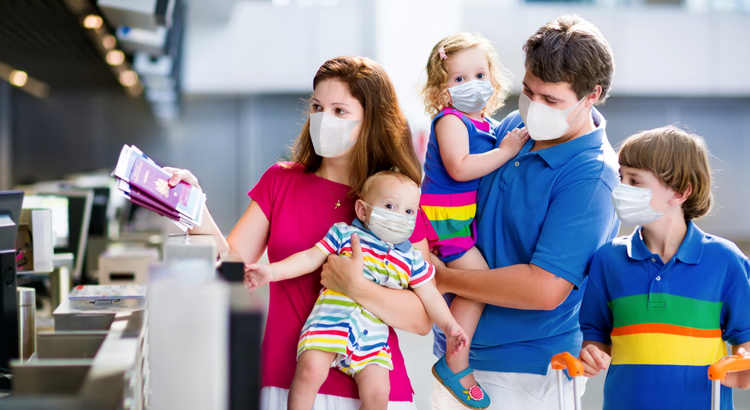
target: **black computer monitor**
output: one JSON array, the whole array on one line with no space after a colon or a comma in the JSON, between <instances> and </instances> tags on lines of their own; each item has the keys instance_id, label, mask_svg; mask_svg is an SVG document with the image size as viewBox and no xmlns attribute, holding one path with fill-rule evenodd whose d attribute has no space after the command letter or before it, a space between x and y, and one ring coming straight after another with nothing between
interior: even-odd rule
<instances>
[{"instance_id":1,"label":"black computer monitor","mask_svg":"<svg viewBox=\"0 0 750 410\"><path fill-rule=\"evenodd\" d=\"M16 271L16 239L24 193L20 191L0 191L0 368L8 369L8 361L19 357L18 313Z\"/></svg>"}]
</instances>

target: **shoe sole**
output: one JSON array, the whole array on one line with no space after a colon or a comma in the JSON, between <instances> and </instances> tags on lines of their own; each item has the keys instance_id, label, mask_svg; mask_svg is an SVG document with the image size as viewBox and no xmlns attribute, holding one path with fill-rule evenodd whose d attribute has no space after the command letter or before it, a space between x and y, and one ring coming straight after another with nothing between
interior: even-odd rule
<instances>
[{"instance_id":1,"label":"shoe sole","mask_svg":"<svg viewBox=\"0 0 750 410\"><path fill-rule=\"evenodd\" d=\"M440 382L447 391L453 395L456 400L461 404L470 409L485 409L489 407L490 406L482 407L476 407L470 406L466 403L460 398L458 396L452 389L447 386L443 385L443 380L437 373L435 369L435 365L433 365L432 368L432 373L435 378Z\"/></svg>"}]
</instances>

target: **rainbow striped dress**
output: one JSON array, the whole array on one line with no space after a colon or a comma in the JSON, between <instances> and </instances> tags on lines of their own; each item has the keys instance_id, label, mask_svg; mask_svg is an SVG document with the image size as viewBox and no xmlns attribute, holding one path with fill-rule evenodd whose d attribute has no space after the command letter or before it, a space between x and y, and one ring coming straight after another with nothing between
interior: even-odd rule
<instances>
[{"instance_id":1,"label":"rainbow striped dress","mask_svg":"<svg viewBox=\"0 0 750 410\"><path fill-rule=\"evenodd\" d=\"M476 243L476 227L474 221L476 213L476 194L479 184L479 179L461 182L457 181L450 177L443 163L435 133L435 122L447 114L455 115L463 121L467 128L469 135L470 154L479 154L493 149L497 140L494 130L499 123L489 117L480 122L467 117L460 111L450 108L445 108L433 118L424 167L425 172L420 203L422 211L430 223L425 225L426 235L431 249L438 249L441 260L448 262L458 259Z\"/></svg>"},{"instance_id":2,"label":"rainbow striped dress","mask_svg":"<svg viewBox=\"0 0 750 410\"><path fill-rule=\"evenodd\" d=\"M303 351L311 349L336 353L337 357L331 365L349 375L354 375L368 365L373 364L392 370L391 352L387 342L389 331L388 325L344 294L323 288L301 332L297 354L298 358ZM407 241L394 245L381 241L356 218L352 225L338 223L332 226L326 236L315 246L327 255L336 254L342 256L351 256L351 235L357 233L360 239L361 248L364 255L364 266L363 275L368 279L383 286L394 289L416 288L430 281L435 276L434 267L423 259L420 252Z\"/></svg>"}]
</instances>

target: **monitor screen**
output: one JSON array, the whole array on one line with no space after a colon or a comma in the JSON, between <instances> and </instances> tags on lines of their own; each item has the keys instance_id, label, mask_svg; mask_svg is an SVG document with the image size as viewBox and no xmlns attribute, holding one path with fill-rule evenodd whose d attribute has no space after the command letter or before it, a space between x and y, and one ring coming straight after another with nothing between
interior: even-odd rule
<instances>
[{"instance_id":1,"label":"monitor screen","mask_svg":"<svg viewBox=\"0 0 750 410\"><path fill-rule=\"evenodd\" d=\"M40 203L57 206L60 216L56 218L54 208L52 217L53 221L53 229L55 233L54 254L72 253L74 259L72 273L73 279L80 279L84 261L94 195L92 190L73 190L48 193L37 192L28 197L40 197L40 199L29 202L29 208L33 208L33 201L40 201ZM58 240L57 231L64 240ZM40 206L44 209L49 206ZM63 208L63 202L67 205ZM26 200L23 207L27 205Z\"/></svg>"},{"instance_id":2,"label":"monitor screen","mask_svg":"<svg viewBox=\"0 0 750 410\"><path fill-rule=\"evenodd\" d=\"M69 205L69 200L67 196L50 194L51 195L30 195L24 197L23 204L23 209L50 209L51 211L53 238L53 245L55 248L66 247L69 245L69 213L68 209Z\"/></svg>"}]
</instances>

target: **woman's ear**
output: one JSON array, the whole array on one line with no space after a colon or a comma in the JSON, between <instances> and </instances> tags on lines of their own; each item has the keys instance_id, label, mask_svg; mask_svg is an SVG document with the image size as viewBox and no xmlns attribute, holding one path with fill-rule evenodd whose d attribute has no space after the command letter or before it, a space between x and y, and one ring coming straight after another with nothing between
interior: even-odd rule
<instances>
[{"instance_id":1,"label":"woman's ear","mask_svg":"<svg viewBox=\"0 0 750 410\"><path fill-rule=\"evenodd\" d=\"M355 202L355 209L356 215L359 220L363 222L366 222L367 218L366 206L363 200L359 199Z\"/></svg>"}]
</instances>

